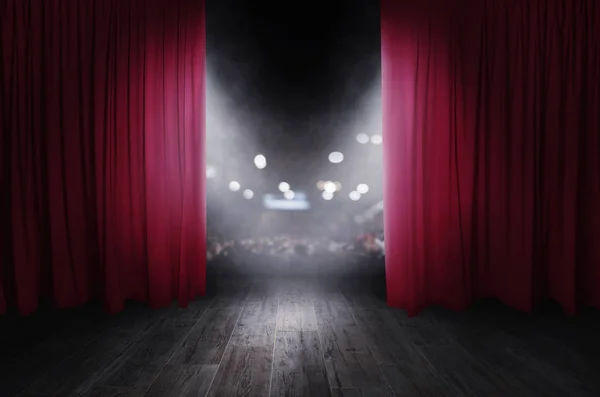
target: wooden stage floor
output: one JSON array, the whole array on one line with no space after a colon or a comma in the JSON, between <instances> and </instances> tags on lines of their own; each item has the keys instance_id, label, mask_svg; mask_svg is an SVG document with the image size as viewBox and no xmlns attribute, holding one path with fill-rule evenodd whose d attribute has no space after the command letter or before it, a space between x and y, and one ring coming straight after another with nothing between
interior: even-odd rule
<instances>
[{"instance_id":1,"label":"wooden stage floor","mask_svg":"<svg viewBox=\"0 0 600 397\"><path fill-rule=\"evenodd\" d=\"M213 288L209 296L195 301L185 310L175 306L155 311L142 304L130 304L124 312L111 316L103 314L98 304L59 313L41 313L29 318L0 317L1 349L0 396L121 396L195 396L433 396L482 396L600 396L600 347L599 316L594 310L572 319L551 308L525 315L493 302L479 302L466 312L458 313L433 307L414 318L407 318L405 312L387 307L383 299L372 291L372 278L332 278L243 276L211 280Z\"/></svg>"}]
</instances>

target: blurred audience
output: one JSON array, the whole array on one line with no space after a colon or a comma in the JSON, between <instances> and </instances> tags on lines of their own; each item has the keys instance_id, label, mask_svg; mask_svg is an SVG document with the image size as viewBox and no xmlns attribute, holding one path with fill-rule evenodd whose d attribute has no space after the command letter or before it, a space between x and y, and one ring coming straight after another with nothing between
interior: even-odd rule
<instances>
[{"instance_id":1,"label":"blurred audience","mask_svg":"<svg viewBox=\"0 0 600 397\"><path fill-rule=\"evenodd\" d=\"M259 237L247 237L239 239L226 239L222 236L214 234L207 239L207 257L209 261L223 256L228 257L241 254L247 254L275 256L293 256L308 257L326 254L365 256L374 256L383 257L385 253L382 232L373 232L358 236L352 239L346 239L338 237L328 238L289 236Z\"/></svg>"},{"instance_id":2,"label":"blurred audience","mask_svg":"<svg viewBox=\"0 0 600 397\"><path fill-rule=\"evenodd\" d=\"M384 267L384 247L381 233L367 233L351 238L344 238L340 236L328 237L309 237L285 235L258 237L227 238L217 234L211 234L207 241L207 266L214 275L227 275L257 274L271 275L300 274L318 276L334 276L378 274L382 274Z\"/></svg>"}]
</instances>

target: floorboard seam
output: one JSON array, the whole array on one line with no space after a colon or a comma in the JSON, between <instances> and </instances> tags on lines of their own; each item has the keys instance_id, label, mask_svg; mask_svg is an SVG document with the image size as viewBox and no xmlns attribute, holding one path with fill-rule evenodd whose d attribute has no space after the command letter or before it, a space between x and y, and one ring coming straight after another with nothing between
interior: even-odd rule
<instances>
[{"instance_id":1,"label":"floorboard seam","mask_svg":"<svg viewBox=\"0 0 600 397\"><path fill-rule=\"evenodd\" d=\"M233 327L218 364L214 375L206 392L205 397L209 395L214 383L214 381L222 363L223 359L231 341L233 334L237 326L245 308L246 304L254 286L254 280L253 280L248 290L243 303L239 314Z\"/></svg>"},{"instance_id":2,"label":"floorboard seam","mask_svg":"<svg viewBox=\"0 0 600 397\"><path fill-rule=\"evenodd\" d=\"M399 326L402 326L398 321L393 312L391 307L387 306L384 310L386 314L394 323L395 324ZM422 348L418 347L416 350L418 351L420 355L425 361L428 364L433 368L435 368L435 364L434 364L423 350ZM422 336L419 333L419 337L423 340Z\"/></svg>"},{"instance_id":3,"label":"floorboard seam","mask_svg":"<svg viewBox=\"0 0 600 397\"><path fill-rule=\"evenodd\" d=\"M143 395L147 394L150 389L162 373L179 348L183 343L189 336L192 331L198 323L204 316L212 304L216 297L213 297L209 302L207 306L202 313L196 320L187 333L181 337L179 341L175 345L173 351L163 366L154 379L146 389Z\"/></svg>"},{"instance_id":4,"label":"floorboard seam","mask_svg":"<svg viewBox=\"0 0 600 397\"><path fill-rule=\"evenodd\" d=\"M330 396L333 396L333 389L327 368L325 357L325 351L321 337L321 334L319 328L319 323L316 312L315 301L314 297L313 296L312 303L312 308L315 315L315 318L317 321L316 327L317 331L317 336L319 341L319 345L321 349L321 357L323 368L325 369L325 373L327 378L327 381L329 386Z\"/></svg>"},{"instance_id":5,"label":"floorboard seam","mask_svg":"<svg viewBox=\"0 0 600 397\"><path fill-rule=\"evenodd\" d=\"M367 339L355 316L354 310L349 303L345 295L338 286L337 289L343 297L345 303L348 308L353 320L357 327L362 337L367 341ZM381 367L380 363L375 360L381 376L382 376L386 383L386 387L388 391L390 391L395 395L396 395L395 391L392 389L391 384ZM372 357L376 358L371 348L367 342L367 348L372 356ZM387 313L387 308L386 311Z\"/></svg>"},{"instance_id":6,"label":"floorboard seam","mask_svg":"<svg viewBox=\"0 0 600 397\"><path fill-rule=\"evenodd\" d=\"M279 313L279 306L280 300L279 291L277 291L277 307L275 319L276 319L275 323L274 332L272 352L272 362L270 376L269 387L268 392L268 396L271 396L273 379L275 364L275 350L277 342L278 325Z\"/></svg>"}]
</instances>

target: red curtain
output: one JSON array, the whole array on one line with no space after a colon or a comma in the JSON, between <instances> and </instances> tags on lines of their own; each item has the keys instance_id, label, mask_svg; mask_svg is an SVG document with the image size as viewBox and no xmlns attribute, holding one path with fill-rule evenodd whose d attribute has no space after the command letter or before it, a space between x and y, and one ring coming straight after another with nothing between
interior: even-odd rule
<instances>
[{"instance_id":1,"label":"red curtain","mask_svg":"<svg viewBox=\"0 0 600 397\"><path fill-rule=\"evenodd\" d=\"M553 298L570 314L581 305L600 306L600 79L600 3L596 0L419 0L382 0L382 65L385 174L385 218L388 300L390 305L405 308L412 314L433 303L459 310L480 297L493 297L526 312L542 299Z\"/></svg>"},{"instance_id":2,"label":"red curtain","mask_svg":"<svg viewBox=\"0 0 600 397\"><path fill-rule=\"evenodd\" d=\"M121 310L125 299L148 301L153 306L163 306L178 298L181 305L205 290L205 62L205 23L204 0L0 0L0 87L1 169L0 313L15 304L23 315L34 311L41 297L50 297L59 309L79 305L94 297L102 297L110 311Z\"/></svg>"}]
</instances>

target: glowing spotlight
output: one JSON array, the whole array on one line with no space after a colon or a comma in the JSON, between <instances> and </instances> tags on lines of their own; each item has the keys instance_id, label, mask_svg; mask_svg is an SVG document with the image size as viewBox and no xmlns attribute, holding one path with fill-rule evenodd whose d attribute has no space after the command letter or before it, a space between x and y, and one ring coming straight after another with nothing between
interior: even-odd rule
<instances>
[{"instance_id":1,"label":"glowing spotlight","mask_svg":"<svg viewBox=\"0 0 600 397\"><path fill-rule=\"evenodd\" d=\"M340 152L333 152L329 154L329 161L332 163L336 164L341 163L344 159L344 155Z\"/></svg>"},{"instance_id":2,"label":"glowing spotlight","mask_svg":"<svg viewBox=\"0 0 600 397\"><path fill-rule=\"evenodd\" d=\"M239 182L235 181L231 181L229 184L229 189L234 192L236 192L240 190L241 186Z\"/></svg>"},{"instance_id":3,"label":"glowing spotlight","mask_svg":"<svg viewBox=\"0 0 600 397\"><path fill-rule=\"evenodd\" d=\"M216 176L216 168L212 166L208 165L207 164L206 171L206 178L209 179L214 179Z\"/></svg>"},{"instance_id":4,"label":"glowing spotlight","mask_svg":"<svg viewBox=\"0 0 600 397\"><path fill-rule=\"evenodd\" d=\"M322 196L324 200L328 201L332 200L334 196L332 192L327 191L323 191Z\"/></svg>"},{"instance_id":5,"label":"glowing spotlight","mask_svg":"<svg viewBox=\"0 0 600 397\"><path fill-rule=\"evenodd\" d=\"M337 191L339 192L342 188L342 184L338 181L337 180L334 184L336 188L336 192Z\"/></svg>"},{"instance_id":6,"label":"glowing spotlight","mask_svg":"<svg viewBox=\"0 0 600 397\"><path fill-rule=\"evenodd\" d=\"M322 191L323 190L324 190L325 181L320 180L317 184L317 188Z\"/></svg>"},{"instance_id":7,"label":"glowing spotlight","mask_svg":"<svg viewBox=\"0 0 600 397\"><path fill-rule=\"evenodd\" d=\"M367 184L362 183L357 186L356 191L357 191L361 194L366 194L369 190L369 188Z\"/></svg>"},{"instance_id":8,"label":"glowing spotlight","mask_svg":"<svg viewBox=\"0 0 600 397\"><path fill-rule=\"evenodd\" d=\"M333 194L336 190L336 186L334 182L328 181L324 183L324 191Z\"/></svg>"},{"instance_id":9,"label":"glowing spotlight","mask_svg":"<svg viewBox=\"0 0 600 397\"><path fill-rule=\"evenodd\" d=\"M358 201L360 199L361 195L358 191L353 191L349 194L349 198L353 201Z\"/></svg>"},{"instance_id":10,"label":"glowing spotlight","mask_svg":"<svg viewBox=\"0 0 600 397\"><path fill-rule=\"evenodd\" d=\"M254 194L252 190L248 189L245 189L243 193L244 198L248 199L249 200L253 198Z\"/></svg>"},{"instance_id":11,"label":"glowing spotlight","mask_svg":"<svg viewBox=\"0 0 600 397\"><path fill-rule=\"evenodd\" d=\"M374 135L372 136L371 137L371 143L377 145L381 144L383 140L381 135Z\"/></svg>"},{"instance_id":12,"label":"glowing spotlight","mask_svg":"<svg viewBox=\"0 0 600 397\"><path fill-rule=\"evenodd\" d=\"M291 200L294 199L295 194L292 190L288 190L284 192L284 196L287 200Z\"/></svg>"},{"instance_id":13,"label":"glowing spotlight","mask_svg":"<svg viewBox=\"0 0 600 397\"><path fill-rule=\"evenodd\" d=\"M254 158L254 162L255 166L259 169L263 169L266 167L267 163L265 156L261 154L259 154Z\"/></svg>"},{"instance_id":14,"label":"glowing spotlight","mask_svg":"<svg viewBox=\"0 0 600 397\"><path fill-rule=\"evenodd\" d=\"M367 144L369 141L369 137L368 135L364 133L361 133L357 135L356 139L358 143L363 144Z\"/></svg>"},{"instance_id":15,"label":"glowing spotlight","mask_svg":"<svg viewBox=\"0 0 600 397\"><path fill-rule=\"evenodd\" d=\"M289 184L285 182L282 182L278 185L278 189L283 193L284 193L290 190L290 186Z\"/></svg>"}]
</instances>

